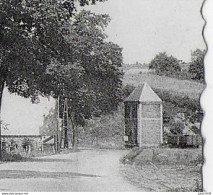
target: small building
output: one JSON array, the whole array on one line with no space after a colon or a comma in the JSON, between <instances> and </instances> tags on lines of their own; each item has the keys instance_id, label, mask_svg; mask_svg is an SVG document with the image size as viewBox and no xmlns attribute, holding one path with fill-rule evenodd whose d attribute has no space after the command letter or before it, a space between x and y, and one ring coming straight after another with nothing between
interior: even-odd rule
<instances>
[{"instance_id":1,"label":"small building","mask_svg":"<svg viewBox=\"0 0 213 195\"><path fill-rule=\"evenodd\" d=\"M162 127L163 123L162 104L162 100L158 96L151 88L147 83L143 83L145 84L140 85L126 98L124 102L125 108L125 134L124 139L126 147L143 146L157 146L163 143L163 129Z\"/></svg>"}]
</instances>

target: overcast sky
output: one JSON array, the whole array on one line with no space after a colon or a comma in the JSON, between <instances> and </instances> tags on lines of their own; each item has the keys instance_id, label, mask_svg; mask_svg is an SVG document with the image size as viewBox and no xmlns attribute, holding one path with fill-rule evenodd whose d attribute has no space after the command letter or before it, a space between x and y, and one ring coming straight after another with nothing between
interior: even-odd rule
<instances>
[{"instance_id":1,"label":"overcast sky","mask_svg":"<svg viewBox=\"0 0 213 195\"><path fill-rule=\"evenodd\" d=\"M13 134L30 135L38 135L39 133L39 127L42 126L44 117L43 116L43 115L47 115L52 106L53 108L55 104L53 100L53 99L48 100L47 98L40 98L40 101L41 100L39 104L32 104L30 100L19 96L14 94L9 94L9 92L5 88L3 95L2 115L2 119L5 123L10 125L8 125L8 129L7 131L3 131L2 134L10 134L15 135Z\"/></svg>"},{"instance_id":2,"label":"overcast sky","mask_svg":"<svg viewBox=\"0 0 213 195\"><path fill-rule=\"evenodd\" d=\"M96 13L105 13L109 14L112 20L105 32L109 35L109 40L110 40L120 45L123 49L124 63L133 63L137 61L142 62L149 62L157 53L165 51L170 55L177 57L179 59L187 62L190 61L191 51L197 49L197 48L204 49L205 45L202 36L202 31L204 22L201 16L200 11L203 0L108 0L107 2L98 4L89 8Z\"/></svg>"}]
</instances>

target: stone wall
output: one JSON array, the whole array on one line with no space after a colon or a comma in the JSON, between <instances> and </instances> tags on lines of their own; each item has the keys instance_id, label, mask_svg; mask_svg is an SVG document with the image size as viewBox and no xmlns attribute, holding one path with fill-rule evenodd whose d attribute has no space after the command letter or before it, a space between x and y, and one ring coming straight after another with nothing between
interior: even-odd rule
<instances>
[{"instance_id":1,"label":"stone wall","mask_svg":"<svg viewBox=\"0 0 213 195\"><path fill-rule=\"evenodd\" d=\"M42 151L42 136L36 135L35 136L31 135L2 135L2 148L4 151L11 152L27 152L38 151Z\"/></svg>"}]
</instances>

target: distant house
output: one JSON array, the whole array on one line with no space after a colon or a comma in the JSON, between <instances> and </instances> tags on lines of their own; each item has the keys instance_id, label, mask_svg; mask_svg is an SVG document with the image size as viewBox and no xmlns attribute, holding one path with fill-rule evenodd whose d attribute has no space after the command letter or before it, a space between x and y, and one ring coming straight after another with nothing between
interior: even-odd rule
<instances>
[{"instance_id":1,"label":"distant house","mask_svg":"<svg viewBox=\"0 0 213 195\"><path fill-rule=\"evenodd\" d=\"M130 95L124 102L125 106L125 135L124 139L126 147L143 146L157 146L163 143L163 127L162 129L163 122L162 105L162 101L146 82L142 85L139 85Z\"/></svg>"}]
</instances>

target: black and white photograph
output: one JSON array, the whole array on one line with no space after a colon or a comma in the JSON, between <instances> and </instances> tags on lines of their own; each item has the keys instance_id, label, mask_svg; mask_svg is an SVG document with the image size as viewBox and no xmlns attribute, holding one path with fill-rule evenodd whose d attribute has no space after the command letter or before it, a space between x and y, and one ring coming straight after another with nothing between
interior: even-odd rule
<instances>
[{"instance_id":1,"label":"black and white photograph","mask_svg":"<svg viewBox=\"0 0 213 195\"><path fill-rule=\"evenodd\" d=\"M191 192L203 192L210 189L205 187L204 180L205 146L204 142L208 144L203 126L208 123L202 119L208 118L205 105L206 93L201 97L207 85L205 57L208 53L208 41L204 36L206 21L202 11L206 2L201 0L14 0L0 0L0 192Z\"/></svg>"}]
</instances>

